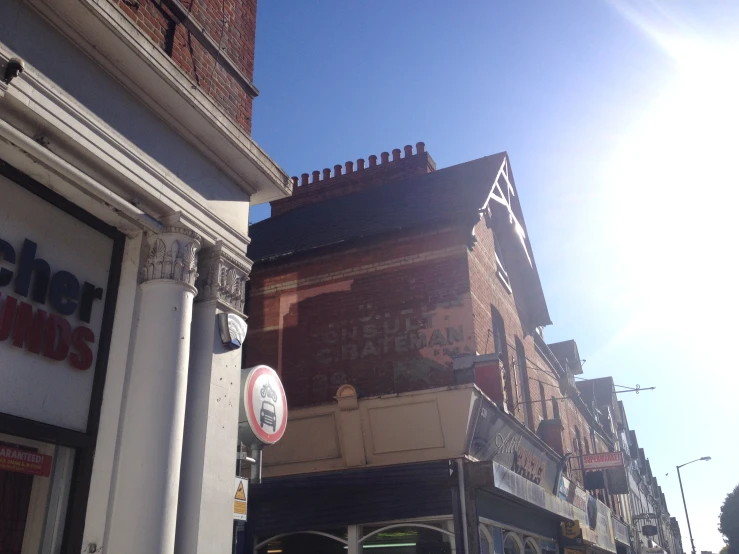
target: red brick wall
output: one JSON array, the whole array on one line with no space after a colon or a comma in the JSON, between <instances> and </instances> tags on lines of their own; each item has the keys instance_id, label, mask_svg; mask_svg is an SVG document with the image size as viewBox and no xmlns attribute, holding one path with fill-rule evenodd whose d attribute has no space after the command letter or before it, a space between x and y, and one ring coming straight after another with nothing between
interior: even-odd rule
<instances>
[{"instance_id":1,"label":"red brick wall","mask_svg":"<svg viewBox=\"0 0 739 554\"><path fill-rule=\"evenodd\" d=\"M525 309L525 305L515 295L517 290L514 282L512 292L498 275L498 266L496 261L493 229L489 227L487 219L483 217L475 228L476 243L469 253L469 270L473 304L474 325L477 349L480 354L495 352L492 331L491 305L495 307L501 315L505 326L508 360L508 390L509 408L520 421L524 422L526 411L529 416L529 426L536 433L540 419L545 419L541 402L539 382L544 386L545 397L548 401L547 409L548 417L552 417L551 397L561 397L558 384L551 371L536 349L531 331L524 328L521 312ZM524 347L528 377L528 397L531 402L524 405L524 388L526 384L522 379L522 368L516 354L516 339L520 340ZM515 248L519 246L512 242L508 248Z\"/></svg>"},{"instance_id":2,"label":"red brick wall","mask_svg":"<svg viewBox=\"0 0 739 554\"><path fill-rule=\"evenodd\" d=\"M406 145L402 154L400 149L393 149L392 156L387 152L382 153L379 160L374 155L369 157L369 161L365 165L365 160L359 159L356 164L347 161L345 165L335 165L333 175L330 168L326 168L322 171L312 171L312 177L307 173L302 174L301 179L294 177L293 196L271 202L272 216L276 216L298 207L322 201L334 197L341 196L406 177L426 174L436 169L435 162L425 150L425 144L420 141L417 145L417 153L413 154L411 145Z\"/></svg>"},{"instance_id":3,"label":"red brick wall","mask_svg":"<svg viewBox=\"0 0 739 554\"><path fill-rule=\"evenodd\" d=\"M509 390L509 407L516 418L523 422L528 405L529 427L537 433L540 420L553 418L552 397L559 398L572 396L561 390L554 370L539 353L531 330L526 330L524 325L526 304L516 297L517 287L514 281L511 292L497 275L498 269L495 255L494 232L484 217L475 227L476 244L470 251L468 257L476 349L480 354L495 352L492 330L491 304L501 314L505 327L508 356L510 385ZM561 420L564 428L562 439L565 451L574 451L575 427L579 428L583 443L587 439L590 451L595 452L590 432L591 425L574 400L557 400ZM516 354L516 338L523 343L527 367L530 404L522 404L524 381L521 374L521 366ZM579 460L575 459L571 462L570 476L583 487L582 473L579 469ZM608 444L596 433L597 452L608 451ZM505 236L499 236L505 249L518 248L518 244L506 240ZM543 387L546 404L546 412L541 402L540 383ZM618 504L614 497L607 500L618 514ZM605 495L601 494L601 499L605 501ZM504 263L508 266L508 260L503 259Z\"/></svg>"},{"instance_id":4,"label":"red brick wall","mask_svg":"<svg viewBox=\"0 0 739 554\"><path fill-rule=\"evenodd\" d=\"M249 134L251 129L252 98L237 80L232 77L198 41L167 7L166 0L109 0L127 14L149 38L171 57L175 64L187 74L194 83L219 104L223 111L240 125ZM254 65L254 49L256 25L256 0L180 0L196 20L215 41L221 43L222 50L238 67L248 79L252 80Z\"/></svg>"},{"instance_id":5,"label":"red brick wall","mask_svg":"<svg viewBox=\"0 0 739 554\"><path fill-rule=\"evenodd\" d=\"M367 396L453 385L452 355L473 352L474 347L464 233L453 228L430 232L419 232L400 239L379 240L356 249L345 248L287 263L254 266L251 276L250 319L246 358L246 367L262 363L273 365L281 374L290 406L297 407L331 401L340 385L350 383Z\"/></svg>"}]
</instances>

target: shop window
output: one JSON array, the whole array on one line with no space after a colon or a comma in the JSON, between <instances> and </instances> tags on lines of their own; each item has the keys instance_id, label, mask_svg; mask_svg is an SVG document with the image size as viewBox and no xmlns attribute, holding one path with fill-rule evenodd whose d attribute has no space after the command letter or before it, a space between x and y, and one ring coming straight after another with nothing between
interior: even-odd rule
<instances>
[{"instance_id":1,"label":"shop window","mask_svg":"<svg viewBox=\"0 0 739 554\"><path fill-rule=\"evenodd\" d=\"M346 554L348 544L346 527L319 531L310 531L293 533L279 536L259 542L255 550L259 554Z\"/></svg>"},{"instance_id":2,"label":"shop window","mask_svg":"<svg viewBox=\"0 0 739 554\"><path fill-rule=\"evenodd\" d=\"M531 538L527 538L524 545L524 554L541 554L539 547L536 541Z\"/></svg>"},{"instance_id":3,"label":"shop window","mask_svg":"<svg viewBox=\"0 0 739 554\"><path fill-rule=\"evenodd\" d=\"M60 543L64 524L74 458L74 451L68 448L8 435L0 434L0 554L12 554L30 552L58 552L61 547Z\"/></svg>"},{"instance_id":4,"label":"shop window","mask_svg":"<svg viewBox=\"0 0 739 554\"><path fill-rule=\"evenodd\" d=\"M494 554L494 545L492 535L485 525L480 524L479 527L480 549L480 554Z\"/></svg>"},{"instance_id":5,"label":"shop window","mask_svg":"<svg viewBox=\"0 0 739 554\"><path fill-rule=\"evenodd\" d=\"M504 547L504 554L523 554L524 549L522 540L517 534L512 532L508 532L505 536L503 545Z\"/></svg>"},{"instance_id":6,"label":"shop window","mask_svg":"<svg viewBox=\"0 0 739 554\"><path fill-rule=\"evenodd\" d=\"M366 526L362 528L362 537L360 541L360 551L368 554L380 552L384 554L414 554L421 552L436 554L451 554L454 542L454 536L453 532L446 530L441 522L426 522L422 523L397 524L380 527Z\"/></svg>"}]
</instances>

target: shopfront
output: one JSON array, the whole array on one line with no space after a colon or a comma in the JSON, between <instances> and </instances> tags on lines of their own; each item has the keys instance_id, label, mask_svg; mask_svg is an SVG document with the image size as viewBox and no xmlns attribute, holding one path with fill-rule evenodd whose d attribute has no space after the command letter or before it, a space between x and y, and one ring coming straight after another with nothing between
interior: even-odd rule
<instances>
[{"instance_id":1,"label":"shopfront","mask_svg":"<svg viewBox=\"0 0 739 554\"><path fill-rule=\"evenodd\" d=\"M250 511L247 528L251 536L248 540L258 554L354 554L358 552L380 552L384 554L415 554L419 552L450 554L454 551L455 535L449 465L447 461L436 462L298 476L271 478L258 485L250 485Z\"/></svg>"},{"instance_id":2,"label":"shopfront","mask_svg":"<svg viewBox=\"0 0 739 554\"><path fill-rule=\"evenodd\" d=\"M563 478L561 488L566 491L567 502L571 505L572 515L568 524L562 524L561 543L565 554L613 554L617 552L616 543L617 536L613 523L620 523L613 518L611 511L607 506L582 489L573 481ZM622 531L619 536L620 540L624 540Z\"/></svg>"},{"instance_id":3,"label":"shopfront","mask_svg":"<svg viewBox=\"0 0 739 554\"><path fill-rule=\"evenodd\" d=\"M84 522L93 452L95 443L120 269L123 235L7 165L0 162L0 412L0 553L15 554L57 551L65 533L80 533Z\"/></svg>"}]
</instances>

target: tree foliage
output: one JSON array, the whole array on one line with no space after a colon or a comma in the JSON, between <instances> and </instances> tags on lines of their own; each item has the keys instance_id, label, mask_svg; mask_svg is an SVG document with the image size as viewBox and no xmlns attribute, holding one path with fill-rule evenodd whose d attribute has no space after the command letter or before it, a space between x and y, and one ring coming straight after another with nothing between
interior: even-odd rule
<instances>
[{"instance_id":1,"label":"tree foliage","mask_svg":"<svg viewBox=\"0 0 739 554\"><path fill-rule=\"evenodd\" d=\"M737 485L733 491L728 494L721 508L719 523L719 530L724 536L727 543L729 554L739 554L739 485Z\"/></svg>"}]
</instances>

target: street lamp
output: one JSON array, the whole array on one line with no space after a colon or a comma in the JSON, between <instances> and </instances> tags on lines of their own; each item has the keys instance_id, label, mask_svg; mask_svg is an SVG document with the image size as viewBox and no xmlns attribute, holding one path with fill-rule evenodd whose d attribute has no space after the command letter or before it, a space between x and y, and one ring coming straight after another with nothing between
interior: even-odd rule
<instances>
[{"instance_id":1,"label":"street lamp","mask_svg":"<svg viewBox=\"0 0 739 554\"><path fill-rule=\"evenodd\" d=\"M685 512L689 533L691 544L692 554L696 554L696 551L693 539L685 498L681 479L680 472L680 468L695 462L698 461L711 461L711 456L705 456L687 463L677 466L677 470Z\"/></svg>"}]
</instances>

